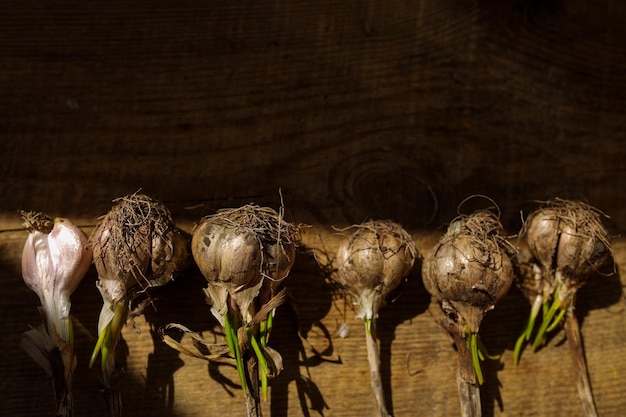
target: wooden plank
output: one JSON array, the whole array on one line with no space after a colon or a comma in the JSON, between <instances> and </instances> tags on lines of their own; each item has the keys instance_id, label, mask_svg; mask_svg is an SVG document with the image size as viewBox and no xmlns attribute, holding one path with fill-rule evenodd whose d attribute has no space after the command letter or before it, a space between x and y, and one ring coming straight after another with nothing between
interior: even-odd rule
<instances>
[{"instance_id":1,"label":"wooden plank","mask_svg":"<svg viewBox=\"0 0 626 417\"><path fill-rule=\"evenodd\" d=\"M182 8L176 1L118 6L78 2L62 7L44 7L25 1L8 8L0 31L3 96L0 123L3 133L2 153L6 158L2 204L9 210L46 204L45 210L89 216L106 210L112 198L142 188L183 214L185 206L206 203L213 208L240 201L273 199L281 186L291 207L310 208L307 219L328 223L340 214L352 223L366 216L392 216L406 224L429 227L448 220L459 201L474 192L497 197L508 223L518 219L517 208L528 200L555 196L583 198L604 209L612 208L617 227L624 228L623 195L615 192L623 182L624 75L622 4L579 1L549 6L532 3L473 4L455 1L371 5L295 2L285 6L261 1L253 7L207 2ZM433 191L439 204L433 223Z\"/></svg>"},{"instance_id":2,"label":"wooden plank","mask_svg":"<svg viewBox=\"0 0 626 417\"><path fill-rule=\"evenodd\" d=\"M300 253L288 283L294 304L279 308L270 344L283 354L285 371L271 383L270 398L263 406L265 415L372 415L374 408L371 396L362 322L355 319L350 300L337 291L322 269L326 255L332 257L342 236L324 229L309 229L302 242L308 250ZM153 331L164 324L175 322L201 333L209 340L224 340L204 301L202 291L203 277L193 268L176 282L154 293L156 311L150 309L123 332L124 341L118 349L125 371L122 381L124 407L127 415L193 415L243 411L243 396L236 387L237 376L233 367L209 365L204 361L182 355L163 344ZM390 410L396 415L454 415L460 413L456 392L456 352L429 312L429 296L423 288L418 266L395 295L396 299L381 310L379 326L383 378ZM501 360L485 362L486 383L481 389L485 415L581 415L567 348L560 331L546 347L535 353L525 352L519 367L512 364L512 348L524 324L530 307L519 292L514 288L493 312L488 313L481 328L481 334L491 353L501 355ZM614 243L619 275L594 279L581 290L578 305L591 379L600 415L617 415L626 404L621 392L626 363L623 353L626 319L622 293L626 241L618 240ZM9 253L12 267L2 269L1 281L14 297L2 297L3 318L5 353L2 357L2 388L8 400L2 404L5 415L45 415L52 408L52 394L48 378L17 346L20 333L39 322L36 311L37 298L22 284L15 259L26 233L13 232L0 241L4 253ZM87 369L87 362L95 341L94 337L101 300L95 286L96 272L92 269L73 297L73 313L78 321L76 336L78 363L76 374L76 415L90 414L103 408L95 370ZM437 235L414 235L421 253L427 253ZM347 337L340 337L337 330L342 323L350 328ZM298 327L305 339L298 338Z\"/></svg>"}]
</instances>

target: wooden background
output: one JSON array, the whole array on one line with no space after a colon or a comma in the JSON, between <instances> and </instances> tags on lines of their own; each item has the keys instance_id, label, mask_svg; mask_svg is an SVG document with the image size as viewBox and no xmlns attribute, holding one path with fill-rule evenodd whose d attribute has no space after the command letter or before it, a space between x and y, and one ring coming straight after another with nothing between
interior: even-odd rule
<instances>
[{"instance_id":1,"label":"wooden background","mask_svg":"<svg viewBox=\"0 0 626 417\"><path fill-rule=\"evenodd\" d=\"M619 235L626 230L626 144L626 1L561 0L211 1L154 0L145 2L4 0L0 20L0 260L0 394L0 416L51 416L52 394L48 378L18 347L20 333L39 322L36 297L22 283L19 262L26 233L19 229L18 209L35 210L69 218L89 231L114 198L140 190L167 204L182 228L189 230L197 219L218 209L253 202L278 208L281 189L288 220L312 225L303 236L307 245L331 256L339 238L331 229L371 218L393 218L410 230L422 251L427 252L463 199L472 194L486 194L498 203L506 229L514 234L534 200L556 197L581 199L607 212L619 273L590 282L581 292L578 308L599 415L621 417L626 409L626 313L622 292L626 247ZM285 370L271 385L271 400L263 404L265 416L367 416L373 413L362 327L344 300L335 294L309 250L299 252L289 285L299 310L299 321L291 307L281 308L272 342L285 358ZM158 312L149 312L124 332L127 357L123 382L125 411L128 416L199 416L243 414L242 394L231 383L237 379L232 369L181 356L151 337L151 329L176 320L211 337L217 329L201 296L202 277L192 268L183 278L159 292ZM382 310L379 325L387 404L396 417L458 415L455 352L428 312L429 300L416 267L394 302ZM526 353L519 368L512 365L512 348L529 310L518 290L514 290L486 319L481 330L486 344L502 360L486 364L487 382L481 391L485 416L581 415L565 343L559 334L539 353ZM77 321L78 366L75 377L76 416L104 415L95 374L86 368L101 304L93 268L71 300ZM342 321L351 326L348 338L340 338L336 331ZM308 341L302 342L296 335L298 324Z\"/></svg>"}]
</instances>

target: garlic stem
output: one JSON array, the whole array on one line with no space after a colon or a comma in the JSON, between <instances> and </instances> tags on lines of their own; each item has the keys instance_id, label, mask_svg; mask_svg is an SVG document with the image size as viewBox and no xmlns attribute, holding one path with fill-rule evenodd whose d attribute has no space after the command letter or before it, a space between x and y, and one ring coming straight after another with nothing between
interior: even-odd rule
<instances>
[{"instance_id":1,"label":"garlic stem","mask_svg":"<svg viewBox=\"0 0 626 417\"><path fill-rule=\"evenodd\" d=\"M246 409L246 417L261 417L261 411L258 390L258 368L256 359L254 355L249 355L248 353L246 362L249 378L250 376L250 381L257 381L257 387L252 386L248 389L244 391L244 397Z\"/></svg>"},{"instance_id":2,"label":"garlic stem","mask_svg":"<svg viewBox=\"0 0 626 417\"><path fill-rule=\"evenodd\" d=\"M458 368L457 385L461 411L461 417L478 417L482 416L480 393L480 386L478 382L478 375L472 352L471 343L466 343L467 335L466 330L461 330L458 325L449 321L445 327L448 331L454 341L457 348L458 358Z\"/></svg>"},{"instance_id":3,"label":"garlic stem","mask_svg":"<svg viewBox=\"0 0 626 417\"><path fill-rule=\"evenodd\" d=\"M380 359L379 348L377 343L376 328L376 323L375 319L365 319L367 353L370 370L370 377L372 390L376 404L377 414L380 417L391 417L385 405L384 394L382 384L382 380L380 372Z\"/></svg>"},{"instance_id":4,"label":"garlic stem","mask_svg":"<svg viewBox=\"0 0 626 417\"><path fill-rule=\"evenodd\" d=\"M479 386L470 383L459 376L457 379L458 385L458 392L461 408L461 417L480 417L482 414Z\"/></svg>"},{"instance_id":5,"label":"garlic stem","mask_svg":"<svg viewBox=\"0 0 626 417\"><path fill-rule=\"evenodd\" d=\"M581 337L580 328L573 308L568 308L565 318L565 332L573 364L574 375L576 380L577 388L583 411L585 417L596 417L598 416L591 388L591 385Z\"/></svg>"}]
</instances>

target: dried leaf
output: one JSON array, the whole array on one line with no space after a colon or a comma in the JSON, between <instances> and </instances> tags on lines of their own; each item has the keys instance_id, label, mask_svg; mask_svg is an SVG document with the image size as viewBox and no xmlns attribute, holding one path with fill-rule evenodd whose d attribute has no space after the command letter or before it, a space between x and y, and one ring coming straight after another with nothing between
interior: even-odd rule
<instances>
[{"instance_id":1,"label":"dried leaf","mask_svg":"<svg viewBox=\"0 0 626 417\"><path fill-rule=\"evenodd\" d=\"M228 346L225 344L210 343L199 334L191 330L185 326L177 323L169 323L159 328L158 332L164 343L181 353L185 354L189 356L210 361L233 364L234 360L228 356L229 352ZM185 336L189 336L193 341L195 346L198 344L204 347L209 353L208 354L200 352L200 350L194 351L189 349L180 342L169 335L166 332L173 329L182 332Z\"/></svg>"},{"instance_id":2,"label":"dried leaf","mask_svg":"<svg viewBox=\"0 0 626 417\"><path fill-rule=\"evenodd\" d=\"M55 347L55 346L49 335L43 330L43 325L38 328L33 328L23 333L20 342L20 347L25 350L28 355L44 370L49 377L53 377L53 373L49 357L50 353Z\"/></svg>"}]
</instances>

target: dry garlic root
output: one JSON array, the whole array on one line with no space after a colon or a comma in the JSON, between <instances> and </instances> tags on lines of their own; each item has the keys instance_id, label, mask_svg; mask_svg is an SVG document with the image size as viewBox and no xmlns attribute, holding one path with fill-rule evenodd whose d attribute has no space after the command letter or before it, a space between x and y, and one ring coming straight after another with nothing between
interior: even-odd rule
<instances>
[{"instance_id":1,"label":"dry garlic root","mask_svg":"<svg viewBox=\"0 0 626 417\"><path fill-rule=\"evenodd\" d=\"M338 273L333 278L354 297L358 310L356 316L364 320L366 328L366 337L372 389L377 409L377 414L381 417L389 416L385 403L380 373L380 361L379 350L376 339L376 321L379 310L384 303L387 296L397 287L410 271L418 254L417 249L411 237L400 225L390 221L369 221L353 227L356 231L339 247L337 255L337 265Z\"/></svg>"},{"instance_id":2,"label":"dry garlic root","mask_svg":"<svg viewBox=\"0 0 626 417\"><path fill-rule=\"evenodd\" d=\"M76 289L87 272L92 260L92 252L86 234L67 219L58 218L53 220L42 213L28 212L21 211L23 226L30 231L22 253L22 275L26 285L39 296L44 324L38 328L34 328L24 333L20 345L46 372L53 380L57 410L56 416L69 417L73 412L72 377L76 364L73 343L73 333L70 312L71 305L70 296Z\"/></svg>"},{"instance_id":3,"label":"dry garlic root","mask_svg":"<svg viewBox=\"0 0 626 417\"><path fill-rule=\"evenodd\" d=\"M259 415L259 391L263 398L267 398L268 378L277 374L282 368L282 360L279 354L267 345L273 322L275 308L285 301L285 292L281 290L295 260L295 244L296 226L283 220L283 215L270 208L265 208L254 205L247 205L239 208L219 210L216 214L203 218L194 228L192 239L192 254L201 272L208 282L205 292L213 314L224 328L230 354L235 360L242 388L246 396L246 410L248 416Z\"/></svg>"},{"instance_id":4,"label":"dry garlic root","mask_svg":"<svg viewBox=\"0 0 626 417\"><path fill-rule=\"evenodd\" d=\"M98 339L90 360L91 367L100 353L105 390L110 392L110 396L106 391L109 415L119 415L121 411L120 395L116 391L115 349L132 303L139 297L146 295L145 289L166 284L190 262L188 240L175 226L169 211L163 204L145 195L136 193L115 200L116 204L100 221L92 233L90 240L93 247L93 260L99 276L97 286L102 296L103 304L98 323Z\"/></svg>"},{"instance_id":5,"label":"dry garlic root","mask_svg":"<svg viewBox=\"0 0 626 417\"><path fill-rule=\"evenodd\" d=\"M429 255L424 260L422 274L425 287L441 310L437 314L439 323L451 336L457 348L459 357L459 390L462 416L481 416L481 411L479 386L484 382L480 362L489 356L479 338L479 328L485 314L492 309L507 293L513 281L513 270L510 256L514 250L508 242L498 218L493 212L484 210L468 215L462 215L455 219Z\"/></svg>"},{"instance_id":6,"label":"dry garlic root","mask_svg":"<svg viewBox=\"0 0 626 417\"><path fill-rule=\"evenodd\" d=\"M516 263L519 271L517 285L529 300L532 306L527 326L516 343L513 360L518 364L523 346L532 339L532 348L536 350L545 343L546 334L557 328L565 318L565 330L576 374L577 385L585 416L589 417L597 415L590 384L578 323L574 313L576 294L579 288L584 285L591 274L596 271L605 263L611 252L608 234L600 220L602 213L590 206L579 202L558 199L547 203L529 215L524 224L520 237L522 246L528 250L529 256L518 258ZM536 322L540 312L542 313L538 329L534 335Z\"/></svg>"}]
</instances>

